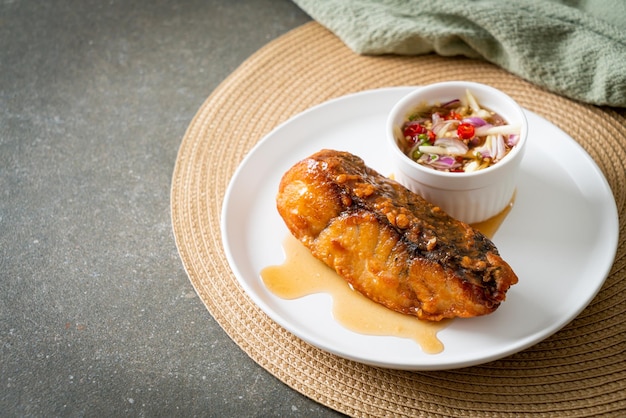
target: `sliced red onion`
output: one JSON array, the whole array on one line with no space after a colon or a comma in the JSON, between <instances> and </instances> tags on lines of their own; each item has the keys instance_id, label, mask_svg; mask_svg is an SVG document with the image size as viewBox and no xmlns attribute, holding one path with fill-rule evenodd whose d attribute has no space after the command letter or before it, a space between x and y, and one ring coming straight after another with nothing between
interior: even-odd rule
<instances>
[{"instance_id":1,"label":"sliced red onion","mask_svg":"<svg viewBox=\"0 0 626 418\"><path fill-rule=\"evenodd\" d=\"M437 138L433 145L443 147L447 150L447 154L454 155L462 155L466 154L469 148L464 142L456 138L447 137Z\"/></svg>"},{"instance_id":2,"label":"sliced red onion","mask_svg":"<svg viewBox=\"0 0 626 418\"><path fill-rule=\"evenodd\" d=\"M455 164L456 162L456 161L453 157L447 156L442 156L444 157L440 157L439 160L442 164L447 164L445 165L451 166Z\"/></svg>"},{"instance_id":3,"label":"sliced red onion","mask_svg":"<svg viewBox=\"0 0 626 418\"><path fill-rule=\"evenodd\" d=\"M475 130L475 136L483 137L487 135L488 134L488 130L494 126L488 123L484 125L479 127L476 127Z\"/></svg>"},{"instance_id":4,"label":"sliced red onion","mask_svg":"<svg viewBox=\"0 0 626 418\"><path fill-rule=\"evenodd\" d=\"M460 166L460 164L453 158L449 156L441 156L438 158L429 158L427 164L434 168L441 170L449 170Z\"/></svg>"},{"instance_id":5,"label":"sliced red onion","mask_svg":"<svg viewBox=\"0 0 626 418\"><path fill-rule=\"evenodd\" d=\"M454 99L452 100L447 102L441 105L441 107L449 107L453 105L456 105L460 103L460 100L458 99Z\"/></svg>"},{"instance_id":6,"label":"sliced red onion","mask_svg":"<svg viewBox=\"0 0 626 418\"><path fill-rule=\"evenodd\" d=\"M451 130L455 130L460 121L452 119L450 120L445 120L441 119L436 123L433 124L432 129L433 133L438 137L442 137L447 131Z\"/></svg>"},{"instance_id":7,"label":"sliced red onion","mask_svg":"<svg viewBox=\"0 0 626 418\"><path fill-rule=\"evenodd\" d=\"M468 123L476 127L478 127L486 125L487 123L484 119L476 116L471 116L473 117L468 117L463 119L462 122L464 123Z\"/></svg>"},{"instance_id":8,"label":"sliced red onion","mask_svg":"<svg viewBox=\"0 0 626 418\"><path fill-rule=\"evenodd\" d=\"M514 146L518 143L520 136L516 134L511 134L513 135L508 135L507 140L506 142L509 147L513 147Z\"/></svg>"}]
</instances>

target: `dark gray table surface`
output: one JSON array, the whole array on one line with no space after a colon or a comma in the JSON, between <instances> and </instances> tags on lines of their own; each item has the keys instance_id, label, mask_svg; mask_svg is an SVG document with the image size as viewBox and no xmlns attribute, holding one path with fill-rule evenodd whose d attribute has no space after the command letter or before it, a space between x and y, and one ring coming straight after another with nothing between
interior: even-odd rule
<instances>
[{"instance_id":1,"label":"dark gray table surface","mask_svg":"<svg viewBox=\"0 0 626 418\"><path fill-rule=\"evenodd\" d=\"M339 416L288 387L247 357L213 319L195 293L179 259L172 232L170 214L170 184L178 148L188 124L208 95L253 52L277 37L311 19L289 0L74 1L64 0L45 2L7 0L0 2L0 415L12 416Z\"/></svg>"}]
</instances>

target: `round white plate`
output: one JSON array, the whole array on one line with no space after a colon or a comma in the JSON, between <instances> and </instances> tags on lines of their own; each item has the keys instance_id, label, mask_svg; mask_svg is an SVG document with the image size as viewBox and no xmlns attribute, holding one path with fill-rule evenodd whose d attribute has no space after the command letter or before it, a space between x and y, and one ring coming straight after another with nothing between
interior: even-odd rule
<instances>
[{"instance_id":1,"label":"round white plate","mask_svg":"<svg viewBox=\"0 0 626 418\"><path fill-rule=\"evenodd\" d=\"M221 227L225 253L236 278L251 298L269 317L301 339L319 348L351 360L382 367L412 370L436 370L470 366L498 359L524 349L550 336L575 318L590 302L600 289L613 263L618 243L618 219L615 201L605 178L590 156L570 137L554 125L532 112L526 112L530 128L528 149L522 164L515 204L493 239L501 254L519 276L519 283L509 290L506 301L491 315L468 319L456 319L437 335L445 347L440 354L427 354L412 340L395 337L368 336L349 331L333 319L330 295L318 294L294 300L283 300L266 289L259 274L263 268L284 263L282 243L289 232L276 210L275 198L281 177L294 163L324 148L348 151L363 158L366 164L387 176L393 173L385 146L385 121L390 108L413 88L398 87L367 91L338 98L314 107L283 123L261 140L243 161L230 182L222 209Z\"/></svg>"}]
</instances>

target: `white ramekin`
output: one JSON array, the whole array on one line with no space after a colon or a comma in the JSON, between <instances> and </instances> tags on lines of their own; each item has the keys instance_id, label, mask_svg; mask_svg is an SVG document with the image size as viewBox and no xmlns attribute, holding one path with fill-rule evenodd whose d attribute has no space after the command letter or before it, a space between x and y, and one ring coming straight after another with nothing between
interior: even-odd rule
<instances>
[{"instance_id":1,"label":"white ramekin","mask_svg":"<svg viewBox=\"0 0 626 418\"><path fill-rule=\"evenodd\" d=\"M441 208L454 218L470 224L484 221L500 213L512 200L515 190L520 164L526 147L528 127L525 115L521 107L511 98L499 90L484 84L464 81L449 81L418 87L398 102L391 111L388 117L386 129L388 142L394 167L395 179L409 189ZM442 172L420 165L404 154L397 141L401 139L400 128L410 112L423 103L431 104L442 103L465 96L466 90L470 91L480 105L499 114L509 123L520 126L520 134L518 142L504 158L488 168L469 173Z\"/></svg>"}]
</instances>

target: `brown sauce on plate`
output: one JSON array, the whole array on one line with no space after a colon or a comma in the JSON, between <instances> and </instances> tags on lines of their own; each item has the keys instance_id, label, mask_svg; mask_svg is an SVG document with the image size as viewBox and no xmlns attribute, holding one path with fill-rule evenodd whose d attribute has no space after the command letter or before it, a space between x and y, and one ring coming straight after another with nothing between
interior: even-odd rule
<instances>
[{"instance_id":1,"label":"brown sauce on plate","mask_svg":"<svg viewBox=\"0 0 626 418\"><path fill-rule=\"evenodd\" d=\"M494 216L482 222L472 224L471 226L482 233L488 238L492 239L495 234L498 230L501 225L508 215L514 204L516 196L515 192L513 196L509 203L501 212Z\"/></svg>"},{"instance_id":2,"label":"brown sauce on plate","mask_svg":"<svg viewBox=\"0 0 626 418\"><path fill-rule=\"evenodd\" d=\"M437 333L448 326L451 320L445 320L438 322L420 320L415 317L396 312L372 301L351 288L348 283L333 270L315 257L294 236L288 235L282 243L285 254L285 262L281 265L268 266L261 271L261 277L265 285L273 294L284 299L295 299L317 293L327 293L333 297L333 316L345 328L364 335L391 336L412 339L428 354L436 354L443 351L444 346L437 337ZM485 221L472 226L491 239L510 211L514 202L514 197L510 204L499 214Z\"/></svg>"}]
</instances>

